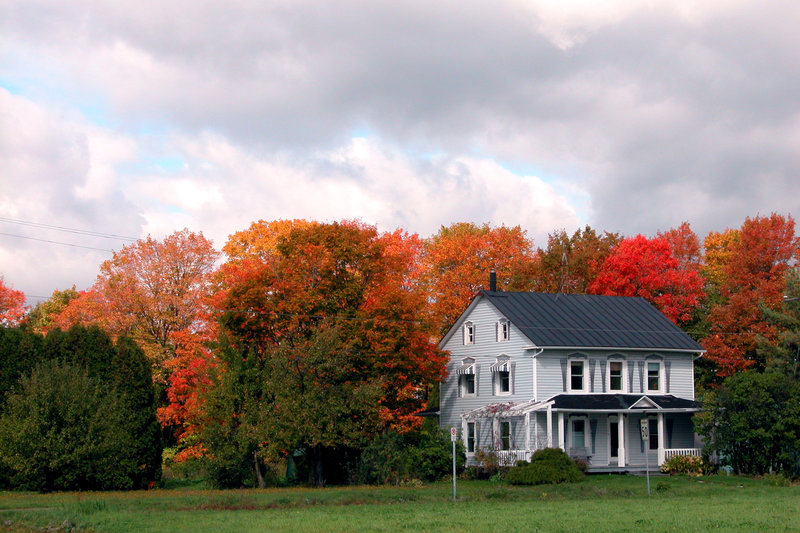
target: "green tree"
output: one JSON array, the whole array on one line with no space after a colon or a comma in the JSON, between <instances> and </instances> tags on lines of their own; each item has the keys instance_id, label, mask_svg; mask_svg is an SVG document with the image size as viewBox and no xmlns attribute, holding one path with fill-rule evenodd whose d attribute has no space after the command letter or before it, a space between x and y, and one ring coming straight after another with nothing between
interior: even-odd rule
<instances>
[{"instance_id":1,"label":"green tree","mask_svg":"<svg viewBox=\"0 0 800 533\"><path fill-rule=\"evenodd\" d=\"M66 331L52 330L43 340L38 334L16 330L0 330L0 355L4 370L0 375L0 394L12 390L21 377L30 376L38 364L46 362L67 365L71 371L83 371L102 391L96 394L108 400L108 404L101 407L100 411L115 420L116 431L125 435L128 457L136 467L120 475L130 477L130 488L143 488L160 477L162 447L159 426L155 416L156 399L150 364L142 350L129 338L120 338L115 345L107 334L95 326L87 328L75 326ZM90 484L86 488L93 488L98 485L91 479L77 474L76 480ZM70 411L69 415L85 424L90 424L89 413L83 419ZM74 386L84 386L77 377ZM87 405L86 409L96 409L95 404ZM53 490L47 483L42 490ZM127 488L127 484L117 484L118 488ZM18 411L17 416L23 416L25 411ZM127 468L123 461L119 468ZM59 453L67 448L53 451ZM80 401L74 408L80 407ZM31 417L38 415L32 412Z\"/></svg>"},{"instance_id":2,"label":"green tree","mask_svg":"<svg viewBox=\"0 0 800 533\"><path fill-rule=\"evenodd\" d=\"M12 486L29 490L47 491L60 490L100 490L133 488L138 467L133 448L133 435L124 430L127 412L119 405L120 399L99 380L91 378L85 367L57 360L49 360L36 365L30 374L22 377L16 390L8 395L6 408L0 420L0 460L12 473Z\"/></svg>"},{"instance_id":3,"label":"green tree","mask_svg":"<svg viewBox=\"0 0 800 533\"><path fill-rule=\"evenodd\" d=\"M776 372L761 373L745 370L725 379L718 390L705 392L704 411L696 416L696 425L699 433L705 437L708 451L717 452L725 464L729 464L737 474L763 474L767 472L785 472L792 476L800 475L800 385L792 378Z\"/></svg>"}]
</instances>

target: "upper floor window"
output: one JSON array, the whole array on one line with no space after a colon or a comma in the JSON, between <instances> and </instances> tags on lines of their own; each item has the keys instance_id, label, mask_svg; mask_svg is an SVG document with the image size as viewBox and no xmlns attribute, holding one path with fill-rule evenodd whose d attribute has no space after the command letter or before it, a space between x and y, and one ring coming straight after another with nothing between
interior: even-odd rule
<instances>
[{"instance_id":1,"label":"upper floor window","mask_svg":"<svg viewBox=\"0 0 800 533\"><path fill-rule=\"evenodd\" d=\"M460 396L476 396L476 369L475 360L472 358L464 358L461 365L457 370L459 381L458 383Z\"/></svg>"},{"instance_id":2,"label":"upper floor window","mask_svg":"<svg viewBox=\"0 0 800 533\"><path fill-rule=\"evenodd\" d=\"M501 319L501 320L497 322L497 342L504 342L509 340L510 329L510 325L509 321L505 319Z\"/></svg>"},{"instance_id":3,"label":"upper floor window","mask_svg":"<svg viewBox=\"0 0 800 533\"><path fill-rule=\"evenodd\" d=\"M475 374L465 374L460 376L459 375L460 381L459 385L461 389L461 396L475 396Z\"/></svg>"},{"instance_id":4,"label":"upper floor window","mask_svg":"<svg viewBox=\"0 0 800 533\"><path fill-rule=\"evenodd\" d=\"M508 356L499 356L497 362L490 367L493 375L495 394L499 395L510 394L512 389L512 378L511 366Z\"/></svg>"},{"instance_id":5,"label":"upper floor window","mask_svg":"<svg viewBox=\"0 0 800 533\"><path fill-rule=\"evenodd\" d=\"M585 375L586 363L584 360L578 359L573 359L569 361L569 382L571 391L584 391L586 383Z\"/></svg>"},{"instance_id":6,"label":"upper floor window","mask_svg":"<svg viewBox=\"0 0 800 533\"><path fill-rule=\"evenodd\" d=\"M465 345L469 345L474 344L475 340L475 326L473 322L464 322L463 331L463 339Z\"/></svg>"},{"instance_id":7,"label":"upper floor window","mask_svg":"<svg viewBox=\"0 0 800 533\"><path fill-rule=\"evenodd\" d=\"M625 386L625 362L621 360L608 360L608 387L610 392L624 392Z\"/></svg>"},{"instance_id":8,"label":"upper floor window","mask_svg":"<svg viewBox=\"0 0 800 533\"><path fill-rule=\"evenodd\" d=\"M662 390L661 381L661 377L663 373L661 369L662 365L661 361L655 360L648 360L646 363L646 370L647 374L646 379L646 392L659 392Z\"/></svg>"}]
</instances>

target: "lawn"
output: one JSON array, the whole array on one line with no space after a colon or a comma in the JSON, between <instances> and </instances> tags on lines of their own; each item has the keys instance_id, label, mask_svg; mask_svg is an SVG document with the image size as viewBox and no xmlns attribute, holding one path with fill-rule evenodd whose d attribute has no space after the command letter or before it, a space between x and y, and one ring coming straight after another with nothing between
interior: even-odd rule
<instances>
[{"instance_id":1,"label":"lawn","mask_svg":"<svg viewBox=\"0 0 800 533\"><path fill-rule=\"evenodd\" d=\"M627 476L593 476L576 485L517 487L491 482L459 482L458 501L452 502L452 484L441 483L417 487L344 487L320 489L299 488L219 491L188 488L134 492L40 494L0 492L0 528L12 531L29 531L48 527L69 530L107 532L300 531L304 532L329 531L565 531L800 531L800 486L784 487L760 480L722 476L699 478L652 477L652 496L647 496L645 479Z\"/></svg>"}]
</instances>

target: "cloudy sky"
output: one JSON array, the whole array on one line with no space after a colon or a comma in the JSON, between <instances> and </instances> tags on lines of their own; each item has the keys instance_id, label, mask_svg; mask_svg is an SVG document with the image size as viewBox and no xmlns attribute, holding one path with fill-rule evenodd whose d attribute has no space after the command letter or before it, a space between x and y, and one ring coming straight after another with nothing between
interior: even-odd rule
<instances>
[{"instance_id":1,"label":"cloudy sky","mask_svg":"<svg viewBox=\"0 0 800 533\"><path fill-rule=\"evenodd\" d=\"M523 226L539 246L554 229L574 230L585 223L602 230L650 234L690 221L699 234L741 225L745 217L776 212L797 216L800 211L800 4L796 0L726 1L549 0L377 2L373 0L325 2L244 0L204 1L0 0L0 270L7 284L26 292L34 302L56 289L89 287L108 252L147 234L160 238L182 227L204 232L220 248L229 234L259 219L306 218L328 221L357 217L386 231L399 227L426 236L455 221Z\"/></svg>"}]
</instances>

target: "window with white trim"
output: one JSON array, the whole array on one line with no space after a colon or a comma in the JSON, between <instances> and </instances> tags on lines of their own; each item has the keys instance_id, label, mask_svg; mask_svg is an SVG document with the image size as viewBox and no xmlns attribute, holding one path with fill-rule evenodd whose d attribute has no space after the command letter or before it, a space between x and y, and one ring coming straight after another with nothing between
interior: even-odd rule
<instances>
[{"instance_id":1,"label":"window with white trim","mask_svg":"<svg viewBox=\"0 0 800 533\"><path fill-rule=\"evenodd\" d=\"M570 391L577 392L585 392L587 380L585 375L586 367L586 361L582 359L569 359L569 385Z\"/></svg>"},{"instance_id":2,"label":"window with white trim","mask_svg":"<svg viewBox=\"0 0 800 533\"><path fill-rule=\"evenodd\" d=\"M473 322L469 321L464 323L463 330L463 340L465 345L469 345L474 344L475 340L475 326Z\"/></svg>"},{"instance_id":3,"label":"window with white trim","mask_svg":"<svg viewBox=\"0 0 800 533\"><path fill-rule=\"evenodd\" d=\"M475 422L467 422L466 441L466 449L467 453L474 453L477 448L477 441L476 426Z\"/></svg>"},{"instance_id":4,"label":"window with white trim","mask_svg":"<svg viewBox=\"0 0 800 533\"><path fill-rule=\"evenodd\" d=\"M653 392L661 392L663 389L661 381L663 376L662 361L650 359L646 361L646 392L650 393Z\"/></svg>"},{"instance_id":5,"label":"window with white trim","mask_svg":"<svg viewBox=\"0 0 800 533\"><path fill-rule=\"evenodd\" d=\"M505 342L509 340L510 328L510 322L506 319L502 319L497 322L496 326L497 330L497 342Z\"/></svg>"},{"instance_id":6,"label":"window with white trim","mask_svg":"<svg viewBox=\"0 0 800 533\"><path fill-rule=\"evenodd\" d=\"M578 450L584 450L589 447L588 420L586 417L574 417L570 419L570 439L569 444L571 449Z\"/></svg>"},{"instance_id":7,"label":"window with white trim","mask_svg":"<svg viewBox=\"0 0 800 533\"><path fill-rule=\"evenodd\" d=\"M475 374L463 374L459 376L460 382L461 396L475 396Z\"/></svg>"},{"instance_id":8,"label":"window with white trim","mask_svg":"<svg viewBox=\"0 0 800 533\"><path fill-rule=\"evenodd\" d=\"M497 358L497 361L491 367L495 395L506 395L511 394L511 382L513 378L511 371L511 364L509 361L509 357L504 355Z\"/></svg>"},{"instance_id":9,"label":"window with white trim","mask_svg":"<svg viewBox=\"0 0 800 533\"><path fill-rule=\"evenodd\" d=\"M513 442L512 443L511 422L509 421L500 421L500 450L511 450Z\"/></svg>"},{"instance_id":10,"label":"window with white trim","mask_svg":"<svg viewBox=\"0 0 800 533\"><path fill-rule=\"evenodd\" d=\"M624 360L616 359L612 359L608 361L607 373L608 371L608 388L609 392L625 392L626 384L626 365Z\"/></svg>"},{"instance_id":11,"label":"window with white trim","mask_svg":"<svg viewBox=\"0 0 800 533\"><path fill-rule=\"evenodd\" d=\"M649 435L648 450L658 450L658 445L659 441L658 430L659 429L658 420L654 418L648 418L649 431Z\"/></svg>"},{"instance_id":12,"label":"window with white trim","mask_svg":"<svg viewBox=\"0 0 800 533\"><path fill-rule=\"evenodd\" d=\"M476 367L474 358L467 357L462 360L461 366L457 368L456 372L458 376L459 397L470 396L475 396L477 383L476 380Z\"/></svg>"}]
</instances>

